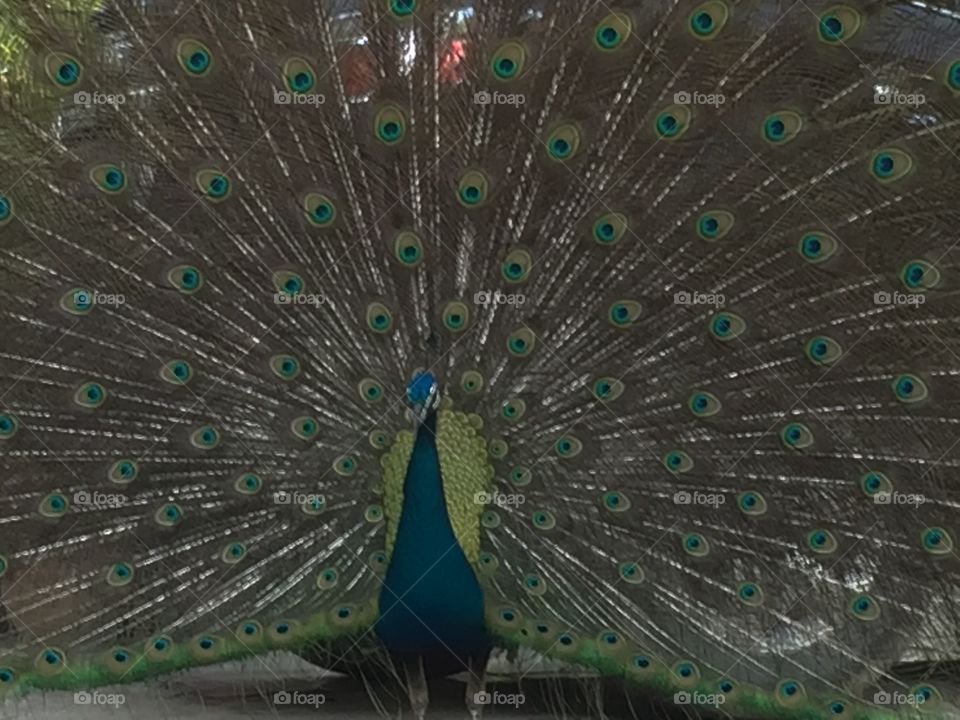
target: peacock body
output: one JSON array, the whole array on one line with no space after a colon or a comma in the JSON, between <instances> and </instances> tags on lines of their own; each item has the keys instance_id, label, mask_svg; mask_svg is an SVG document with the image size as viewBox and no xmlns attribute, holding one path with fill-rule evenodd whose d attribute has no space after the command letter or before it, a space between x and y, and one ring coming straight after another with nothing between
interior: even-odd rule
<instances>
[{"instance_id":1,"label":"peacock body","mask_svg":"<svg viewBox=\"0 0 960 720\"><path fill-rule=\"evenodd\" d=\"M948 671L957 654L960 583L955 546L960 307L953 274L960 221L960 5L955 0L586 2L523 0L102 1L94 6L0 2L18 49L1 74L3 162L0 166L0 694L90 688L283 649L382 660L404 677L417 716L427 711L425 676L467 669L478 691L490 648L525 649L623 681L651 697L740 718L955 718L960 684Z\"/></svg>"}]
</instances>

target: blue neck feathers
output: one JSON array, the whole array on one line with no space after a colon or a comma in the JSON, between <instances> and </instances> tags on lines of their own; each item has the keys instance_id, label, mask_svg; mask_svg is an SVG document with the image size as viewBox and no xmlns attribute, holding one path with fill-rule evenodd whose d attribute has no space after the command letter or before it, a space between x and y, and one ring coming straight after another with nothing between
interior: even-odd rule
<instances>
[{"instance_id":1,"label":"blue neck feathers","mask_svg":"<svg viewBox=\"0 0 960 720\"><path fill-rule=\"evenodd\" d=\"M431 658L463 659L487 652L488 641L484 627L483 595L478 581L455 536L447 514L436 442L436 414L431 412L419 428L405 479L402 512L395 542L379 602L380 616L375 631L390 651L400 654L422 655L429 662Z\"/></svg>"}]
</instances>

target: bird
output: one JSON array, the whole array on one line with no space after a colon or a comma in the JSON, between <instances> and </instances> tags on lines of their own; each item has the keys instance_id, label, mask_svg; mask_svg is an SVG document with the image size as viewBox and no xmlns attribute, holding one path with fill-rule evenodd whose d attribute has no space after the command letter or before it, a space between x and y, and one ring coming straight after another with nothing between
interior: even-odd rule
<instances>
[{"instance_id":1,"label":"bird","mask_svg":"<svg viewBox=\"0 0 960 720\"><path fill-rule=\"evenodd\" d=\"M284 650L390 670L413 717L427 718L433 678L466 671L466 710L478 719L489 702L486 668L492 653L527 654L614 680L687 716L751 718L957 718L960 573L958 567L960 312L956 270L960 223L960 5L954 0L261 0L2 2L9 42L2 77L0 216L0 697L154 680L181 670Z\"/></svg>"}]
</instances>

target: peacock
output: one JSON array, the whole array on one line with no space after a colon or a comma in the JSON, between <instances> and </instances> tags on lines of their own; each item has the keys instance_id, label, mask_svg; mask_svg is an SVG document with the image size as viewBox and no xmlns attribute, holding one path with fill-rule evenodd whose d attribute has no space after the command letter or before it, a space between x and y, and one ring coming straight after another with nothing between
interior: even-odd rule
<instances>
[{"instance_id":1,"label":"peacock","mask_svg":"<svg viewBox=\"0 0 960 720\"><path fill-rule=\"evenodd\" d=\"M159 0L1 2L0 15L15 42L0 72L0 697L146 681L191 668L287 650L344 667L389 669L416 718L427 717L432 679L465 671L467 711L482 716L490 653L526 654L610 679L691 716L751 718L947 718L959 716L960 567L958 563L960 315L956 261L960 230L960 6L955 0Z\"/></svg>"}]
</instances>

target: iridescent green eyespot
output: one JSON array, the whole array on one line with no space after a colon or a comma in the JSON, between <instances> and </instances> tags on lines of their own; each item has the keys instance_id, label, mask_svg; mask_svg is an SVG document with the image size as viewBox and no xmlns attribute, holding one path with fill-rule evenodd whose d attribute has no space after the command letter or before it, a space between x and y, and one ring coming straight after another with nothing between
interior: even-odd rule
<instances>
[{"instance_id":1,"label":"iridescent green eyespot","mask_svg":"<svg viewBox=\"0 0 960 720\"><path fill-rule=\"evenodd\" d=\"M602 19L596 26L594 30L594 42L597 48L605 52L615 51L623 46L632 34L633 23L629 14L622 12L612 12Z\"/></svg>"},{"instance_id":2,"label":"iridescent green eyespot","mask_svg":"<svg viewBox=\"0 0 960 720\"><path fill-rule=\"evenodd\" d=\"M565 459L572 459L581 453L583 448L582 442L574 436L570 435L565 435L555 442L554 449L559 457Z\"/></svg>"},{"instance_id":3,"label":"iridescent green eyespot","mask_svg":"<svg viewBox=\"0 0 960 720\"><path fill-rule=\"evenodd\" d=\"M458 183L457 192L457 196L461 204L469 208L479 207L486 201L489 191L489 180L486 174L479 170L467 170L461 177Z\"/></svg>"},{"instance_id":4,"label":"iridescent green eyespot","mask_svg":"<svg viewBox=\"0 0 960 720\"><path fill-rule=\"evenodd\" d=\"M656 117L654 123L654 130L657 137L664 141L673 141L682 136L689 128L692 121L692 112L687 105L671 105L660 112Z\"/></svg>"},{"instance_id":5,"label":"iridescent green eyespot","mask_svg":"<svg viewBox=\"0 0 960 720\"><path fill-rule=\"evenodd\" d=\"M103 163L95 166L90 170L89 175L90 179L99 190L105 193L113 195L121 193L126 188L127 182L125 173L119 166L111 163Z\"/></svg>"},{"instance_id":6,"label":"iridescent green eyespot","mask_svg":"<svg viewBox=\"0 0 960 720\"><path fill-rule=\"evenodd\" d=\"M505 280L510 283L519 283L526 280L533 265L533 261L529 252L524 249L515 249L508 254L502 265L502 275Z\"/></svg>"},{"instance_id":7,"label":"iridescent green eyespot","mask_svg":"<svg viewBox=\"0 0 960 720\"><path fill-rule=\"evenodd\" d=\"M907 263L901 270L900 277L905 287L911 291L920 292L935 288L940 283L941 275L939 270L934 264L922 259L915 259Z\"/></svg>"},{"instance_id":8,"label":"iridescent green eyespot","mask_svg":"<svg viewBox=\"0 0 960 720\"><path fill-rule=\"evenodd\" d=\"M16 434L19 424L15 416L7 413L2 413L0 416L0 441L8 440Z\"/></svg>"},{"instance_id":9,"label":"iridescent green eyespot","mask_svg":"<svg viewBox=\"0 0 960 720\"><path fill-rule=\"evenodd\" d=\"M873 154L870 167L873 178L884 184L890 184L902 179L913 169L914 162L912 157L904 151L897 148L888 148L877 151Z\"/></svg>"},{"instance_id":10,"label":"iridescent green eyespot","mask_svg":"<svg viewBox=\"0 0 960 720\"><path fill-rule=\"evenodd\" d=\"M960 60L956 60L948 66L946 74L946 82L949 88L956 93L960 93Z\"/></svg>"},{"instance_id":11,"label":"iridescent green eyespot","mask_svg":"<svg viewBox=\"0 0 960 720\"><path fill-rule=\"evenodd\" d=\"M784 145L795 139L803 127L803 120L796 112L782 110L765 117L762 128L762 136L765 141L773 145Z\"/></svg>"},{"instance_id":12,"label":"iridescent green eyespot","mask_svg":"<svg viewBox=\"0 0 960 720\"><path fill-rule=\"evenodd\" d=\"M835 254L838 246L837 242L830 236L817 232L811 232L802 237L799 244L799 251L802 257L809 262L815 264L825 261Z\"/></svg>"},{"instance_id":13,"label":"iridescent green eyespot","mask_svg":"<svg viewBox=\"0 0 960 720\"><path fill-rule=\"evenodd\" d=\"M417 0L386 0L387 8L389 13L396 18L402 19L410 16L415 12L417 5Z\"/></svg>"},{"instance_id":14,"label":"iridescent green eyespot","mask_svg":"<svg viewBox=\"0 0 960 720\"><path fill-rule=\"evenodd\" d=\"M735 219L733 214L723 210L715 209L704 213L697 219L697 233L700 238L709 242L713 242L721 239L728 235L735 223Z\"/></svg>"},{"instance_id":15,"label":"iridescent green eyespot","mask_svg":"<svg viewBox=\"0 0 960 720\"><path fill-rule=\"evenodd\" d=\"M935 555L947 555L953 552L954 545L951 535L944 529L940 527L931 527L924 530L921 534L921 542L924 549L928 552Z\"/></svg>"},{"instance_id":16,"label":"iridescent green eyespot","mask_svg":"<svg viewBox=\"0 0 960 720\"><path fill-rule=\"evenodd\" d=\"M383 303L377 302L373 302L368 305L366 316L366 321L368 328L376 333L381 334L390 332L393 328L393 317L391 311Z\"/></svg>"},{"instance_id":17,"label":"iridescent green eyespot","mask_svg":"<svg viewBox=\"0 0 960 720\"><path fill-rule=\"evenodd\" d=\"M81 63L70 54L58 50L47 55L44 64L45 70L49 78L60 88L66 89L74 87L80 81L83 72Z\"/></svg>"},{"instance_id":18,"label":"iridescent green eyespot","mask_svg":"<svg viewBox=\"0 0 960 720\"><path fill-rule=\"evenodd\" d=\"M178 265L170 270L167 275L168 282L176 289L183 294L187 295L191 295L197 292L203 286L204 280L202 273L199 269L191 265Z\"/></svg>"},{"instance_id":19,"label":"iridescent green eyespot","mask_svg":"<svg viewBox=\"0 0 960 720\"><path fill-rule=\"evenodd\" d=\"M448 330L455 333L461 332L468 327L470 319L470 312L468 307L465 303L458 301L452 301L447 304L444 309L442 315L444 327Z\"/></svg>"},{"instance_id":20,"label":"iridescent green eyespot","mask_svg":"<svg viewBox=\"0 0 960 720\"><path fill-rule=\"evenodd\" d=\"M162 526L167 527L172 527L180 523L183 518L183 512L181 507L175 503L166 503L157 510L154 515L155 521Z\"/></svg>"},{"instance_id":21,"label":"iridescent green eyespot","mask_svg":"<svg viewBox=\"0 0 960 720\"><path fill-rule=\"evenodd\" d=\"M316 227L325 228L332 226L336 220L337 216L337 210L336 205L330 197L324 194L318 193L308 193L303 197L302 206L304 211L309 222Z\"/></svg>"},{"instance_id":22,"label":"iridescent green eyespot","mask_svg":"<svg viewBox=\"0 0 960 720\"><path fill-rule=\"evenodd\" d=\"M603 506L610 512L624 512L630 509L631 503L628 497L623 493L615 491L605 493L602 499Z\"/></svg>"},{"instance_id":23,"label":"iridescent green eyespot","mask_svg":"<svg viewBox=\"0 0 960 720\"><path fill-rule=\"evenodd\" d=\"M516 422L523 416L526 410L526 404L524 400L520 398L512 398L503 404L501 408L501 416L509 422Z\"/></svg>"},{"instance_id":24,"label":"iridescent green eyespot","mask_svg":"<svg viewBox=\"0 0 960 720\"><path fill-rule=\"evenodd\" d=\"M806 348L806 354L809 360L816 365L831 365L837 362L843 356L843 351L838 342L826 336L817 336L808 341Z\"/></svg>"},{"instance_id":25,"label":"iridescent green eyespot","mask_svg":"<svg viewBox=\"0 0 960 720\"><path fill-rule=\"evenodd\" d=\"M678 474L688 472L694 468L694 460L686 452L679 450L674 450L667 453L663 458L663 464L671 473Z\"/></svg>"},{"instance_id":26,"label":"iridescent green eyespot","mask_svg":"<svg viewBox=\"0 0 960 720\"><path fill-rule=\"evenodd\" d=\"M0 195L0 227L2 227L12 220L14 213L14 207L12 199L8 196Z\"/></svg>"},{"instance_id":27,"label":"iridescent green eyespot","mask_svg":"<svg viewBox=\"0 0 960 720\"><path fill-rule=\"evenodd\" d=\"M859 30L862 23L861 15L855 10L847 6L840 5L834 7L820 15L818 21L818 30L820 39L829 44L840 44L849 39Z\"/></svg>"},{"instance_id":28,"label":"iridescent green eyespot","mask_svg":"<svg viewBox=\"0 0 960 720\"><path fill-rule=\"evenodd\" d=\"M129 584L134 579L134 569L131 564L123 562L119 562L111 566L107 574L107 582L112 586L123 586Z\"/></svg>"},{"instance_id":29,"label":"iridescent green eyespot","mask_svg":"<svg viewBox=\"0 0 960 720\"><path fill-rule=\"evenodd\" d=\"M235 480L234 487L237 492L244 495L253 495L258 493L262 488L263 483L260 477L254 473L243 473Z\"/></svg>"},{"instance_id":30,"label":"iridescent green eyespot","mask_svg":"<svg viewBox=\"0 0 960 720\"><path fill-rule=\"evenodd\" d=\"M625 562L619 565L618 570L619 576L626 582L632 584L639 584L643 581L645 576L641 567L634 562Z\"/></svg>"},{"instance_id":31,"label":"iridescent green eyespot","mask_svg":"<svg viewBox=\"0 0 960 720\"><path fill-rule=\"evenodd\" d=\"M576 123L566 122L554 127L546 136L545 143L549 159L558 162L563 162L571 160L577 155L581 145L582 137L580 129Z\"/></svg>"},{"instance_id":32,"label":"iridescent green eyespot","mask_svg":"<svg viewBox=\"0 0 960 720\"><path fill-rule=\"evenodd\" d=\"M742 317L731 312L723 311L715 314L709 321L709 330L711 335L717 340L723 342L730 342L743 334L746 329L746 323Z\"/></svg>"},{"instance_id":33,"label":"iridescent green eyespot","mask_svg":"<svg viewBox=\"0 0 960 720\"><path fill-rule=\"evenodd\" d=\"M460 384L460 388L465 392L469 394L474 394L480 392L484 385L484 379L481 373L475 370L468 370L461 375Z\"/></svg>"},{"instance_id":34,"label":"iridescent green eyespot","mask_svg":"<svg viewBox=\"0 0 960 720\"><path fill-rule=\"evenodd\" d=\"M41 501L39 507L39 512L44 516L50 518L57 518L63 516L68 510L70 505L66 496L59 492L54 492L45 496Z\"/></svg>"},{"instance_id":35,"label":"iridescent green eyespot","mask_svg":"<svg viewBox=\"0 0 960 720\"><path fill-rule=\"evenodd\" d=\"M301 416L292 421L290 427L291 431L298 439L308 441L313 439L319 432L319 424L315 418L308 416Z\"/></svg>"},{"instance_id":36,"label":"iridescent green eyespot","mask_svg":"<svg viewBox=\"0 0 960 720\"><path fill-rule=\"evenodd\" d=\"M190 76L199 77L207 75L212 67L212 55L208 47L198 40L188 38L180 41L177 46L176 51L177 58L181 68Z\"/></svg>"},{"instance_id":37,"label":"iridescent green eyespot","mask_svg":"<svg viewBox=\"0 0 960 720\"><path fill-rule=\"evenodd\" d=\"M218 203L228 198L231 193L232 188L232 184L228 176L223 172L215 168L205 168L197 172L195 176L195 182L203 198L209 202Z\"/></svg>"},{"instance_id":38,"label":"iridescent green eyespot","mask_svg":"<svg viewBox=\"0 0 960 720\"><path fill-rule=\"evenodd\" d=\"M816 553L821 554L831 554L838 548L837 540L831 532L825 529L815 529L807 534L807 541L808 547Z\"/></svg>"},{"instance_id":39,"label":"iridescent green eyespot","mask_svg":"<svg viewBox=\"0 0 960 720\"><path fill-rule=\"evenodd\" d=\"M107 478L113 483L120 485L125 485L134 481L140 473L140 467L132 460L117 460L110 468L107 472Z\"/></svg>"},{"instance_id":40,"label":"iridescent green eyespot","mask_svg":"<svg viewBox=\"0 0 960 720\"><path fill-rule=\"evenodd\" d=\"M74 394L74 402L79 406L93 409L101 406L105 401L107 397L107 392L103 385L96 382L86 382L79 386Z\"/></svg>"},{"instance_id":41,"label":"iridescent green eyespot","mask_svg":"<svg viewBox=\"0 0 960 720\"><path fill-rule=\"evenodd\" d=\"M490 64L491 71L495 79L506 82L517 79L523 73L528 55L527 49L521 41L511 40L503 43L493 52Z\"/></svg>"},{"instance_id":42,"label":"iridescent green eyespot","mask_svg":"<svg viewBox=\"0 0 960 720\"><path fill-rule=\"evenodd\" d=\"M417 267L422 261L424 252L422 242L419 236L412 232L406 231L398 234L394 241L394 257L403 265L409 267Z\"/></svg>"},{"instance_id":43,"label":"iridescent green eyespot","mask_svg":"<svg viewBox=\"0 0 960 720\"><path fill-rule=\"evenodd\" d=\"M319 589L324 590L330 589L336 586L339 580L339 574L335 568L328 568L317 574L316 584Z\"/></svg>"},{"instance_id":44,"label":"iridescent green eyespot","mask_svg":"<svg viewBox=\"0 0 960 720\"><path fill-rule=\"evenodd\" d=\"M621 299L616 301L610 305L607 311L607 319L610 324L617 328L624 329L631 327L639 317L641 313L641 305L637 301L625 299Z\"/></svg>"},{"instance_id":45,"label":"iridescent green eyespot","mask_svg":"<svg viewBox=\"0 0 960 720\"><path fill-rule=\"evenodd\" d=\"M277 270L272 273L272 281L275 291L284 298L290 298L302 294L305 288L305 282L302 276L295 272L288 270Z\"/></svg>"},{"instance_id":46,"label":"iridescent green eyespot","mask_svg":"<svg viewBox=\"0 0 960 720\"><path fill-rule=\"evenodd\" d=\"M753 582L744 582L739 585L737 589L737 597L743 604L752 607L761 605L764 601L762 589L759 585Z\"/></svg>"},{"instance_id":47,"label":"iridescent green eyespot","mask_svg":"<svg viewBox=\"0 0 960 720\"><path fill-rule=\"evenodd\" d=\"M726 23L730 15L730 11L726 3L715 0L700 5L689 15L689 28L694 37L703 40L711 40L718 35Z\"/></svg>"},{"instance_id":48,"label":"iridescent green eyespot","mask_svg":"<svg viewBox=\"0 0 960 720\"><path fill-rule=\"evenodd\" d=\"M710 553L710 547L709 543L705 537L698 533L690 533L682 537L682 546L685 553L695 557L703 557Z\"/></svg>"},{"instance_id":49,"label":"iridescent green eyespot","mask_svg":"<svg viewBox=\"0 0 960 720\"><path fill-rule=\"evenodd\" d=\"M599 378L593 383L592 390L593 396L598 400L608 402L612 402L621 396L625 390L625 386L623 382L616 378L607 376Z\"/></svg>"},{"instance_id":50,"label":"iridescent green eyespot","mask_svg":"<svg viewBox=\"0 0 960 720\"><path fill-rule=\"evenodd\" d=\"M160 370L160 377L167 382L176 385L185 385L192 379L193 373L192 367L186 360L170 360L162 366Z\"/></svg>"},{"instance_id":51,"label":"iridescent green eyespot","mask_svg":"<svg viewBox=\"0 0 960 720\"><path fill-rule=\"evenodd\" d=\"M767 504L764 498L759 492L751 491L741 492L737 497L738 507L745 515L752 516L756 516L763 515L767 510Z\"/></svg>"},{"instance_id":52,"label":"iridescent green eyespot","mask_svg":"<svg viewBox=\"0 0 960 720\"><path fill-rule=\"evenodd\" d=\"M303 94L308 92L313 89L316 83L316 74L309 62L303 58L297 57L293 57L286 60L282 67L282 73L287 89L291 92L299 94Z\"/></svg>"},{"instance_id":53,"label":"iridescent green eyespot","mask_svg":"<svg viewBox=\"0 0 960 720\"><path fill-rule=\"evenodd\" d=\"M778 703L786 707L793 708L798 707L804 703L806 699L806 694L802 685L797 681L790 679L780 681L775 690L775 698Z\"/></svg>"},{"instance_id":54,"label":"iridescent green eyespot","mask_svg":"<svg viewBox=\"0 0 960 720\"><path fill-rule=\"evenodd\" d=\"M269 363L271 369L274 374L281 379L287 381L292 380L300 374L301 368L299 361L294 356L286 354L271 356Z\"/></svg>"},{"instance_id":55,"label":"iridescent green eyespot","mask_svg":"<svg viewBox=\"0 0 960 720\"><path fill-rule=\"evenodd\" d=\"M875 599L869 595L862 594L854 597L850 604L850 613L859 620L868 621L876 620L880 615L880 608Z\"/></svg>"},{"instance_id":56,"label":"iridescent green eyespot","mask_svg":"<svg viewBox=\"0 0 960 720\"><path fill-rule=\"evenodd\" d=\"M549 530L556 526L556 520L554 516L551 512L544 510L538 510L533 512L531 516L534 527L541 530Z\"/></svg>"},{"instance_id":57,"label":"iridescent green eyespot","mask_svg":"<svg viewBox=\"0 0 960 720\"><path fill-rule=\"evenodd\" d=\"M889 495L893 490L893 485L889 478L883 473L871 471L863 475L860 479L860 485L862 490L868 497L875 498L880 495Z\"/></svg>"},{"instance_id":58,"label":"iridescent green eyespot","mask_svg":"<svg viewBox=\"0 0 960 720\"><path fill-rule=\"evenodd\" d=\"M198 449L207 450L215 448L220 443L220 433L213 425L206 425L198 428L191 433L190 440L192 445Z\"/></svg>"},{"instance_id":59,"label":"iridescent green eyespot","mask_svg":"<svg viewBox=\"0 0 960 720\"><path fill-rule=\"evenodd\" d=\"M358 391L361 398L369 403L375 403L381 401L383 394L383 388L377 381L368 378L361 381L358 386Z\"/></svg>"},{"instance_id":60,"label":"iridescent green eyespot","mask_svg":"<svg viewBox=\"0 0 960 720\"><path fill-rule=\"evenodd\" d=\"M709 417L717 414L721 408L721 404L718 398L711 393L701 390L693 393L688 401L688 406L691 412L697 417Z\"/></svg>"},{"instance_id":61,"label":"iridescent green eyespot","mask_svg":"<svg viewBox=\"0 0 960 720\"><path fill-rule=\"evenodd\" d=\"M374 118L374 131L379 141L388 146L395 146L402 142L405 136L407 126L405 112L396 104L385 104L376 114Z\"/></svg>"},{"instance_id":62,"label":"iridescent green eyespot","mask_svg":"<svg viewBox=\"0 0 960 720\"><path fill-rule=\"evenodd\" d=\"M511 355L518 357L526 357L532 353L536 344L536 338L533 332L527 328L520 328L511 333L507 340L507 348Z\"/></svg>"},{"instance_id":63,"label":"iridescent green eyespot","mask_svg":"<svg viewBox=\"0 0 960 720\"><path fill-rule=\"evenodd\" d=\"M510 481L513 485L521 487L524 486L529 485L532 479L532 473L528 468L519 466L513 468L510 473Z\"/></svg>"},{"instance_id":64,"label":"iridescent green eyespot","mask_svg":"<svg viewBox=\"0 0 960 720\"><path fill-rule=\"evenodd\" d=\"M796 450L801 450L811 446L813 444L814 438L812 433L807 426L801 423L788 423L780 432L780 436L781 440L786 447Z\"/></svg>"},{"instance_id":65,"label":"iridescent green eyespot","mask_svg":"<svg viewBox=\"0 0 960 720\"><path fill-rule=\"evenodd\" d=\"M892 385L896 398L901 402L907 404L919 403L928 397L928 391L924 382L918 376L911 374L904 374L894 378Z\"/></svg>"},{"instance_id":66,"label":"iridescent green eyespot","mask_svg":"<svg viewBox=\"0 0 960 720\"><path fill-rule=\"evenodd\" d=\"M595 241L599 244L605 246L611 246L615 245L621 241L627 232L629 228L627 217L622 213L615 212L603 215L595 220L592 227L592 234Z\"/></svg>"}]
</instances>

